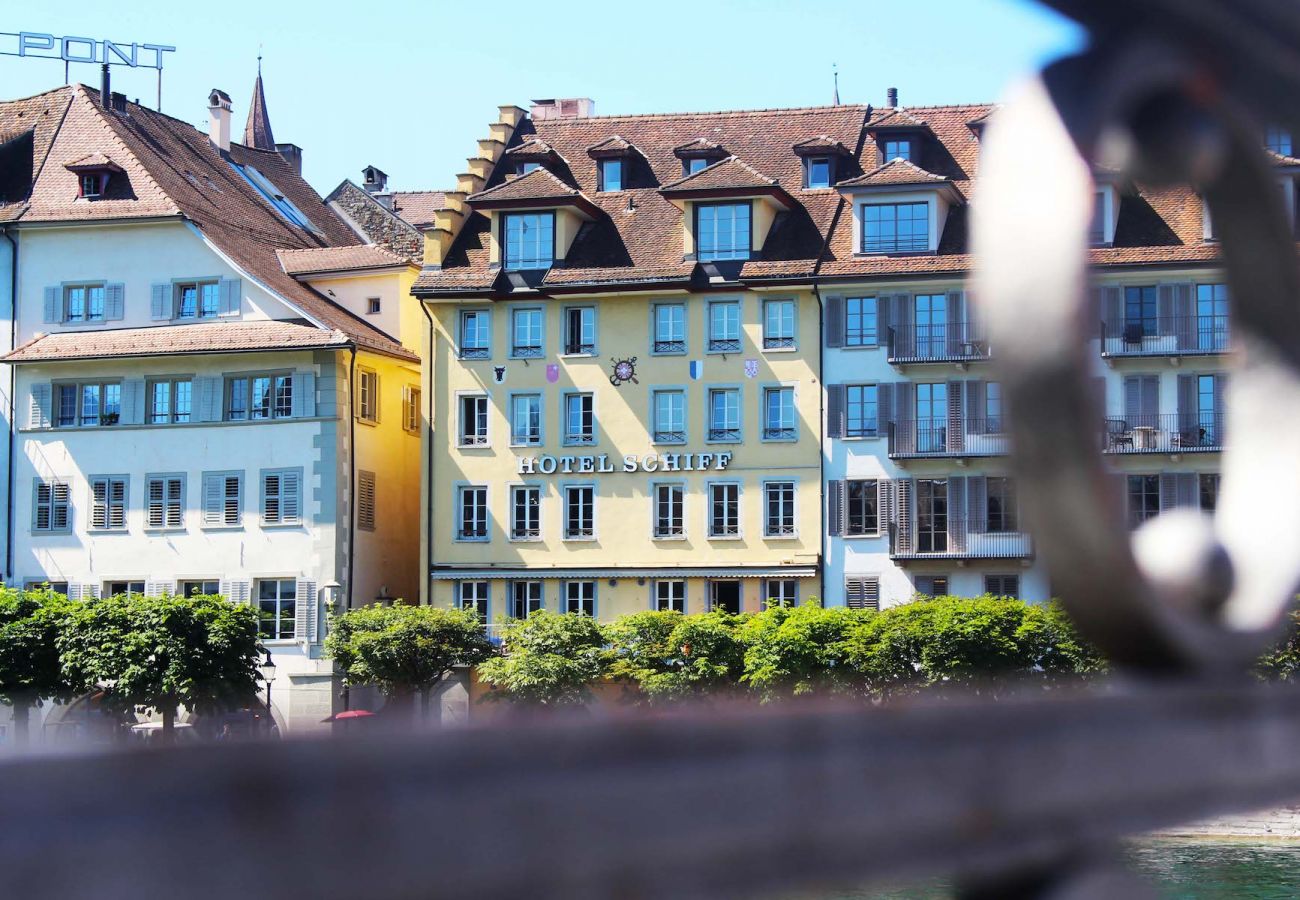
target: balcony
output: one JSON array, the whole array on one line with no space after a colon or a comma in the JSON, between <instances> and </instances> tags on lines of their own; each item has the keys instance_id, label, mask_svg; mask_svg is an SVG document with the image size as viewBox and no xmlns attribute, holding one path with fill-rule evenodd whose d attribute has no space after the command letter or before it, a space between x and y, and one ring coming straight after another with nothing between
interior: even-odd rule
<instances>
[{"instance_id":1,"label":"balcony","mask_svg":"<svg viewBox=\"0 0 1300 900\"><path fill-rule=\"evenodd\" d=\"M887 332L887 359L890 364L965 362L990 359L990 344L984 329L971 322L952 322L934 325L891 326Z\"/></svg>"},{"instance_id":2,"label":"balcony","mask_svg":"<svg viewBox=\"0 0 1300 900\"><path fill-rule=\"evenodd\" d=\"M956 519L941 515L930 521L924 521L918 516L914 526L905 528L896 523L890 525L890 558L898 560L949 559L962 560L1009 559L1025 559L1033 556L1032 540L1029 535L1018 531L988 531L986 522L970 517Z\"/></svg>"},{"instance_id":3,"label":"balcony","mask_svg":"<svg viewBox=\"0 0 1300 900\"><path fill-rule=\"evenodd\" d=\"M948 420L921 419L916 421L892 424L889 431L889 457L895 459L930 458L953 458L999 456L1008 454L1009 440L1002 417L968 418L962 420L959 428L950 428Z\"/></svg>"},{"instance_id":4,"label":"balcony","mask_svg":"<svg viewBox=\"0 0 1300 900\"><path fill-rule=\"evenodd\" d=\"M1220 414L1202 414L1194 413L1181 413L1106 419L1103 437L1103 452L1107 454L1214 452L1222 450L1224 441L1224 416Z\"/></svg>"},{"instance_id":5,"label":"balcony","mask_svg":"<svg viewBox=\"0 0 1300 900\"><path fill-rule=\"evenodd\" d=\"M1229 317L1225 315L1204 315L1200 316L1165 316L1143 321L1103 322L1101 326L1101 355L1106 358L1205 355L1226 353L1230 348L1230 332Z\"/></svg>"}]
</instances>

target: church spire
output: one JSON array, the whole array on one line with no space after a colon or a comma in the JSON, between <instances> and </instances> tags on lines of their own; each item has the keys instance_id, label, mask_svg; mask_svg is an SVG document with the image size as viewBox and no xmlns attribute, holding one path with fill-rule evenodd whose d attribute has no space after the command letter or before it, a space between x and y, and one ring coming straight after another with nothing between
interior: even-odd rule
<instances>
[{"instance_id":1,"label":"church spire","mask_svg":"<svg viewBox=\"0 0 1300 900\"><path fill-rule=\"evenodd\" d=\"M243 143L249 147L274 151L276 148L266 104L261 73L261 54L258 58L258 72L246 124Z\"/></svg>"}]
</instances>

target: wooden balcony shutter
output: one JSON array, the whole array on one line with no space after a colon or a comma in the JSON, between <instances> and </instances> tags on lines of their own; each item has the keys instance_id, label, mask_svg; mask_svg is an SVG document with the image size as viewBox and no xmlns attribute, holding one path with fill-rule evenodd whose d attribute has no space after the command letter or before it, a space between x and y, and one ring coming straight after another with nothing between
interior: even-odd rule
<instances>
[{"instance_id":1,"label":"wooden balcony shutter","mask_svg":"<svg viewBox=\"0 0 1300 900\"><path fill-rule=\"evenodd\" d=\"M966 513L966 477L949 477L947 488L947 520L950 552L963 552L966 547L967 524Z\"/></svg>"}]
</instances>

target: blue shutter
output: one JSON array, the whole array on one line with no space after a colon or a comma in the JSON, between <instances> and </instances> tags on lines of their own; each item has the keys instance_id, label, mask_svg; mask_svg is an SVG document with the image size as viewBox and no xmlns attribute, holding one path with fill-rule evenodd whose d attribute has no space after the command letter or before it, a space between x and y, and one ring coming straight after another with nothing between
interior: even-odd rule
<instances>
[{"instance_id":1,"label":"blue shutter","mask_svg":"<svg viewBox=\"0 0 1300 900\"><path fill-rule=\"evenodd\" d=\"M301 371L294 373L292 383L293 416L301 418L306 417L312 417L316 415L315 381L315 372Z\"/></svg>"},{"instance_id":2,"label":"blue shutter","mask_svg":"<svg viewBox=\"0 0 1300 900\"><path fill-rule=\"evenodd\" d=\"M105 320L120 320L124 318L124 300L125 286L121 283L111 283L106 285L105 293L106 297L105 310Z\"/></svg>"},{"instance_id":3,"label":"blue shutter","mask_svg":"<svg viewBox=\"0 0 1300 900\"><path fill-rule=\"evenodd\" d=\"M220 283L221 307L221 316L238 316L241 311L241 304L242 284L240 278L222 279Z\"/></svg>"},{"instance_id":4,"label":"blue shutter","mask_svg":"<svg viewBox=\"0 0 1300 900\"><path fill-rule=\"evenodd\" d=\"M171 293L172 287L170 283L156 283L151 285L151 319L156 320L166 320L172 318L171 299Z\"/></svg>"},{"instance_id":5,"label":"blue shutter","mask_svg":"<svg viewBox=\"0 0 1300 900\"><path fill-rule=\"evenodd\" d=\"M57 323L61 321L60 299L61 289L57 286L49 286L44 289L43 318L44 323Z\"/></svg>"}]
</instances>

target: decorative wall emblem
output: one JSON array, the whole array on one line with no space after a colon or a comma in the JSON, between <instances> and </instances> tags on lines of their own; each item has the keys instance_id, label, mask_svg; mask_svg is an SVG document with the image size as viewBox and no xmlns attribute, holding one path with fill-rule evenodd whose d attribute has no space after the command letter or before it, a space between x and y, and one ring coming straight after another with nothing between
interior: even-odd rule
<instances>
[{"instance_id":1,"label":"decorative wall emblem","mask_svg":"<svg viewBox=\"0 0 1300 900\"><path fill-rule=\"evenodd\" d=\"M744 362L744 372L747 378L754 378L758 373L758 361L755 359L746 359Z\"/></svg>"},{"instance_id":2,"label":"decorative wall emblem","mask_svg":"<svg viewBox=\"0 0 1300 900\"><path fill-rule=\"evenodd\" d=\"M617 387L625 382L630 381L635 384L639 383L635 375L635 369L637 357L622 359L611 359L613 369L610 378L611 384Z\"/></svg>"},{"instance_id":3,"label":"decorative wall emblem","mask_svg":"<svg viewBox=\"0 0 1300 900\"><path fill-rule=\"evenodd\" d=\"M494 366L493 369L494 381L498 384L504 383L506 376L506 366Z\"/></svg>"},{"instance_id":4,"label":"decorative wall emblem","mask_svg":"<svg viewBox=\"0 0 1300 900\"><path fill-rule=\"evenodd\" d=\"M703 360L694 360L689 363L689 375L692 380L700 380L703 376L703 370L704 364Z\"/></svg>"},{"instance_id":5,"label":"decorative wall emblem","mask_svg":"<svg viewBox=\"0 0 1300 900\"><path fill-rule=\"evenodd\" d=\"M546 381L553 384L559 381L560 369L559 365L553 363L546 366Z\"/></svg>"}]
</instances>

